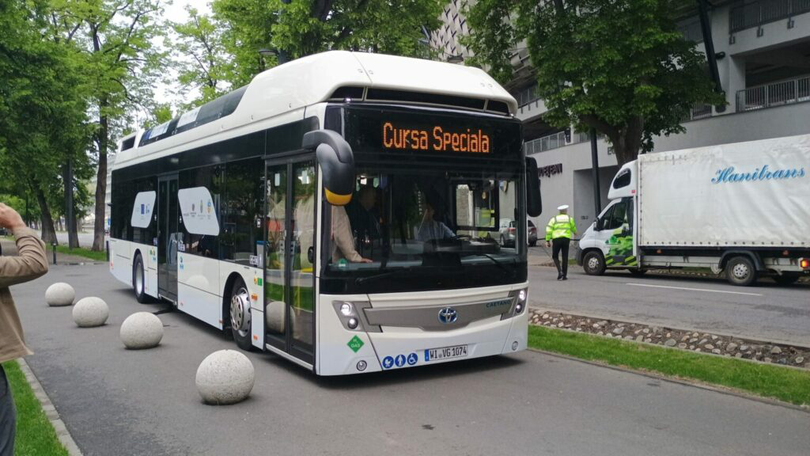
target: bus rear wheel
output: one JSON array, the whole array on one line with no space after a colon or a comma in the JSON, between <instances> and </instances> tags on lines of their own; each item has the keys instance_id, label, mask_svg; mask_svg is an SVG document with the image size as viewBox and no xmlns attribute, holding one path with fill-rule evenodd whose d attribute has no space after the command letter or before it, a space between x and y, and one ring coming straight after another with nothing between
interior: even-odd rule
<instances>
[{"instance_id":1,"label":"bus rear wheel","mask_svg":"<svg viewBox=\"0 0 810 456\"><path fill-rule=\"evenodd\" d=\"M252 350L251 335L251 323L250 296L244 282L241 277L237 277L234 281L230 293L230 325L233 338L239 348L248 351Z\"/></svg>"}]
</instances>

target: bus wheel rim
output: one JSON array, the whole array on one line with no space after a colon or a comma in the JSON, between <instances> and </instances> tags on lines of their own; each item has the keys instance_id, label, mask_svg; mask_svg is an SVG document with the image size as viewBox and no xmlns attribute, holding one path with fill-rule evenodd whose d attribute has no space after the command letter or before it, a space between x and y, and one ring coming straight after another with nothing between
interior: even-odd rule
<instances>
[{"instance_id":1,"label":"bus wheel rim","mask_svg":"<svg viewBox=\"0 0 810 456\"><path fill-rule=\"evenodd\" d=\"M239 336L245 336L250 328L250 301L248 292L243 286L232 296L231 303L231 327L241 335Z\"/></svg>"}]
</instances>

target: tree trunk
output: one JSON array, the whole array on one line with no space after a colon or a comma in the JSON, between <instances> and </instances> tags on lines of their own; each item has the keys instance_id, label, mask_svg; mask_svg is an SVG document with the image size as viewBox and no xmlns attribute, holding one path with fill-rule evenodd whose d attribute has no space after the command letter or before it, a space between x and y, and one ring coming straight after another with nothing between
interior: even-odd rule
<instances>
[{"instance_id":1,"label":"tree trunk","mask_svg":"<svg viewBox=\"0 0 810 456\"><path fill-rule=\"evenodd\" d=\"M37 200L40 207L42 227L41 238L48 246L55 242L58 244L54 227L54 223L45 195L38 185L32 185Z\"/></svg>"},{"instance_id":2,"label":"tree trunk","mask_svg":"<svg viewBox=\"0 0 810 456\"><path fill-rule=\"evenodd\" d=\"M74 193L73 178L70 160L70 158L63 168L63 176L65 199L65 221L66 229L68 232L68 245L70 249L77 248L79 247L77 229L76 210L74 202Z\"/></svg>"},{"instance_id":3,"label":"tree trunk","mask_svg":"<svg viewBox=\"0 0 810 456\"><path fill-rule=\"evenodd\" d=\"M99 151L97 177L97 184L95 198L95 209L94 238L92 250L97 251L103 251L105 246L106 204L107 154L109 137L108 124L108 119L106 115L100 117L100 127L98 133L98 147ZM107 106L107 101L103 99L100 103L100 111L103 113Z\"/></svg>"}]
</instances>

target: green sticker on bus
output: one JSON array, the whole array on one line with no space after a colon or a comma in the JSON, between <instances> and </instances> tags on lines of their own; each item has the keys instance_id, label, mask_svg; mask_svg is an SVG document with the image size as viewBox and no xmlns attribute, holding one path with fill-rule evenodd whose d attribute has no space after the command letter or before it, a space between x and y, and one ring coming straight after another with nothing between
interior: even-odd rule
<instances>
[{"instance_id":1,"label":"green sticker on bus","mask_svg":"<svg viewBox=\"0 0 810 456\"><path fill-rule=\"evenodd\" d=\"M361 349L364 344L364 343L359 337L355 335L348 343L349 348L351 349L356 353Z\"/></svg>"}]
</instances>

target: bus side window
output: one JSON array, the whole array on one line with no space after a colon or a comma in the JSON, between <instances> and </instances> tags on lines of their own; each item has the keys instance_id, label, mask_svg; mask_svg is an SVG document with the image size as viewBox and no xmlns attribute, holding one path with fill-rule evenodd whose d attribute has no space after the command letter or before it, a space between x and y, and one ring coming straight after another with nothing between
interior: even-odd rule
<instances>
[{"instance_id":1,"label":"bus side window","mask_svg":"<svg viewBox=\"0 0 810 456\"><path fill-rule=\"evenodd\" d=\"M257 255L257 246L263 242L262 224L264 208L264 163L262 159L256 158L227 163L225 167L225 188L222 209L220 239L222 246L222 259L250 266L257 266L261 264Z\"/></svg>"}]
</instances>

